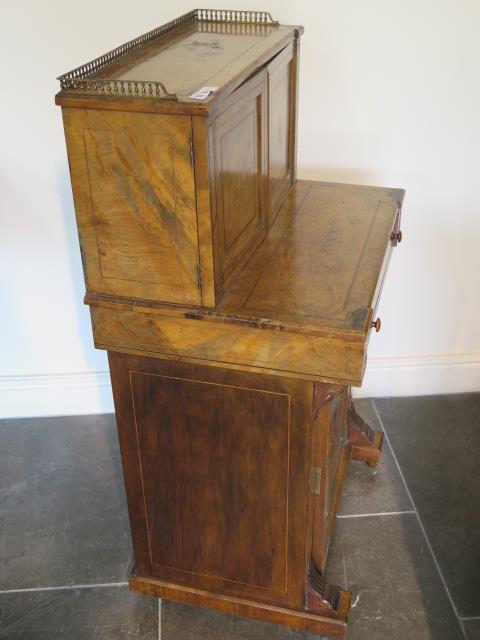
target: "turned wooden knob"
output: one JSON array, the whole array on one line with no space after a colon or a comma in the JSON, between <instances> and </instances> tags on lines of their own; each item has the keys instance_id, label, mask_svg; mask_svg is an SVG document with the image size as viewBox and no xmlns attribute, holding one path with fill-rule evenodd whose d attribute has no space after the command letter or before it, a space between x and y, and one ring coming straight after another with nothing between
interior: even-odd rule
<instances>
[{"instance_id":1,"label":"turned wooden knob","mask_svg":"<svg viewBox=\"0 0 480 640\"><path fill-rule=\"evenodd\" d=\"M391 239L392 243L396 244L401 242L402 240L403 235L401 230L396 230L398 231L394 231L391 235Z\"/></svg>"},{"instance_id":2,"label":"turned wooden knob","mask_svg":"<svg viewBox=\"0 0 480 640\"><path fill-rule=\"evenodd\" d=\"M371 326L371 328L376 329L374 330L378 333L380 331L381 325L381 320L382 319L378 318L374 321L372 321Z\"/></svg>"}]
</instances>

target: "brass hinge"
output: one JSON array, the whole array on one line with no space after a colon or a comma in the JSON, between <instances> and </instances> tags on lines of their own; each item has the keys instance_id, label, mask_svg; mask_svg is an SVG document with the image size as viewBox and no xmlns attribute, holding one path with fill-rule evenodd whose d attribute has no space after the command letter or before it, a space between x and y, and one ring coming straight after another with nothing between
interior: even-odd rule
<instances>
[{"instance_id":1,"label":"brass hinge","mask_svg":"<svg viewBox=\"0 0 480 640\"><path fill-rule=\"evenodd\" d=\"M193 136L190 136L190 154L191 164L193 165L195 164L194 155Z\"/></svg>"},{"instance_id":2,"label":"brass hinge","mask_svg":"<svg viewBox=\"0 0 480 640\"><path fill-rule=\"evenodd\" d=\"M311 488L313 495L320 495L321 487L321 480L322 472L321 468L317 467L313 467L311 470Z\"/></svg>"},{"instance_id":3,"label":"brass hinge","mask_svg":"<svg viewBox=\"0 0 480 640\"><path fill-rule=\"evenodd\" d=\"M80 253L83 270L85 273L86 271L86 264L84 250L82 244L80 244Z\"/></svg>"},{"instance_id":4,"label":"brass hinge","mask_svg":"<svg viewBox=\"0 0 480 640\"><path fill-rule=\"evenodd\" d=\"M200 264L197 263L196 267L196 271L197 287L200 292L202 291L202 277Z\"/></svg>"},{"instance_id":5,"label":"brass hinge","mask_svg":"<svg viewBox=\"0 0 480 640\"><path fill-rule=\"evenodd\" d=\"M88 290L88 284L87 267L87 263L84 249L81 243L80 244L80 253L81 259L84 278L85 284Z\"/></svg>"},{"instance_id":6,"label":"brass hinge","mask_svg":"<svg viewBox=\"0 0 480 640\"><path fill-rule=\"evenodd\" d=\"M84 277L85 282L87 282L87 262L84 248L80 242L80 253L83 271Z\"/></svg>"}]
</instances>

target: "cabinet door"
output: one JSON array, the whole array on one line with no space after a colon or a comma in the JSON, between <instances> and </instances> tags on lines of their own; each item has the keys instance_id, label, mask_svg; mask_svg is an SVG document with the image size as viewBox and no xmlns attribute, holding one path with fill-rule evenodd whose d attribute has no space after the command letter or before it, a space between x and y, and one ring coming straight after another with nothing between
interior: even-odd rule
<instances>
[{"instance_id":1,"label":"cabinet door","mask_svg":"<svg viewBox=\"0 0 480 640\"><path fill-rule=\"evenodd\" d=\"M338 480L338 470L340 466L342 456L347 440L347 405L349 398L347 391L343 392L333 397L329 404L329 412L327 441L326 462L326 476L325 517L329 520L332 510L336 509L335 500L335 491Z\"/></svg>"},{"instance_id":2,"label":"cabinet door","mask_svg":"<svg viewBox=\"0 0 480 640\"><path fill-rule=\"evenodd\" d=\"M305 587L305 550L310 430L306 426L311 418L312 385L304 381L109 352L112 380L130 513L136 570L139 575L217 593L302 606Z\"/></svg>"},{"instance_id":3,"label":"cabinet door","mask_svg":"<svg viewBox=\"0 0 480 640\"><path fill-rule=\"evenodd\" d=\"M76 109L64 109L66 138L87 289L95 293L177 303L201 304L199 277L198 239L194 179L190 150L191 117L179 116Z\"/></svg>"},{"instance_id":4,"label":"cabinet door","mask_svg":"<svg viewBox=\"0 0 480 640\"><path fill-rule=\"evenodd\" d=\"M272 60L267 67L268 76L269 100L269 224L272 223L285 198L294 178L295 113L296 95L296 76L294 64L294 46L291 44Z\"/></svg>"},{"instance_id":5,"label":"cabinet door","mask_svg":"<svg viewBox=\"0 0 480 640\"><path fill-rule=\"evenodd\" d=\"M219 279L222 286L245 261L264 237L266 230L266 199L265 194L267 130L266 125L266 72L262 70L231 94L222 105L220 113L214 118L212 130L213 136L215 210L217 219L216 242L219 271Z\"/></svg>"},{"instance_id":6,"label":"cabinet door","mask_svg":"<svg viewBox=\"0 0 480 640\"><path fill-rule=\"evenodd\" d=\"M313 464L314 492L312 510L312 562L319 572L323 571L331 534L332 527L345 476L349 454L347 435L347 412L349 397L348 389L344 387L315 383L314 408L315 421L314 426Z\"/></svg>"}]
</instances>

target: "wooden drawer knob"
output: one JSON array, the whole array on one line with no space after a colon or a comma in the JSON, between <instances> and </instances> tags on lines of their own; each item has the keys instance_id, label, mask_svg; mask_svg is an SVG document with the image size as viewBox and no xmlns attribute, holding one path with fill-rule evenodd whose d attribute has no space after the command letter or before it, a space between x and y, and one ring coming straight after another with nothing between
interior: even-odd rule
<instances>
[{"instance_id":1,"label":"wooden drawer knob","mask_svg":"<svg viewBox=\"0 0 480 640\"><path fill-rule=\"evenodd\" d=\"M374 330L378 333L380 331L381 327L381 320L382 319L378 318L374 321L372 321L371 326L371 328L376 329Z\"/></svg>"},{"instance_id":2,"label":"wooden drawer knob","mask_svg":"<svg viewBox=\"0 0 480 640\"><path fill-rule=\"evenodd\" d=\"M399 231L396 231L391 234L391 240L394 245L401 242L402 240L403 235L401 230L397 230Z\"/></svg>"}]
</instances>

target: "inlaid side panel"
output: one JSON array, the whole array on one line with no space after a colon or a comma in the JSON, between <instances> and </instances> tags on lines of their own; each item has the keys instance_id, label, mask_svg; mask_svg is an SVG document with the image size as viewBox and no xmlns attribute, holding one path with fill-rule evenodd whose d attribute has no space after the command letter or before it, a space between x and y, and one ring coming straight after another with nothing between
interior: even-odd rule
<instances>
[{"instance_id":1,"label":"inlaid side panel","mask_svg":"<svg viewBox=\"0 0 480 640\"><path fill-rule=\"evenodd\" d=\"M217 250L223 284L252 252L264 236L266 229L265 190L267 124L266 117L266 77L264 72L260 72L231 95L225 102L221 114L216 117L213 125L216 215L218 224L217 233Z\"/></svg>"},{"instance_id":2,"label":"inlaid side panel","mask_svg":"<svg viewBox=\"0 0 480 640\"><path fill-rule=\"evenodd\" d=\"M272 223L292 183L293 177L293 163L294 127L294 103L296 96L294 89L295 79L293 64L293 45L290 45L267 66L269 91L269 214L269 224Z\"/></svg>"},{"instance_id":3,"label":"inlaid side panel","mask_svg":"<svg viewBox=\"0 0 480 640\"><path fill-rule=\"evenodd\" d=\"M313 384L305 381L109 352L110 368L130 516L136 575L214 593L231 595L303 608L305 595L306 541L307 532L306 513L310 488L309 477Z\"/></svg>"},{"instance_id":4,"label":"inlaid side panel","mask_svg":"<svg viewBox=\"0 0 480 640\"><path fill-rule=\"evenodd\" d=\"M141 463L148 524L150 557L154 568L164 567L277 591L286 591L289 419L289 396L276 393L131 371L130 377Z\"/></svg>"},{"instance_id":5,"label":"inlaid side panel","mask_svg":"<svg viewBox=\"0 0 480 640\"><path fill-rule=\"evenodd\" d=\"M64 118L73 189L88 291L143 299L182 303L201 304L194 174L190 153L191 117L72 109L64 109Z\"/></svg>"}]
</instances>

